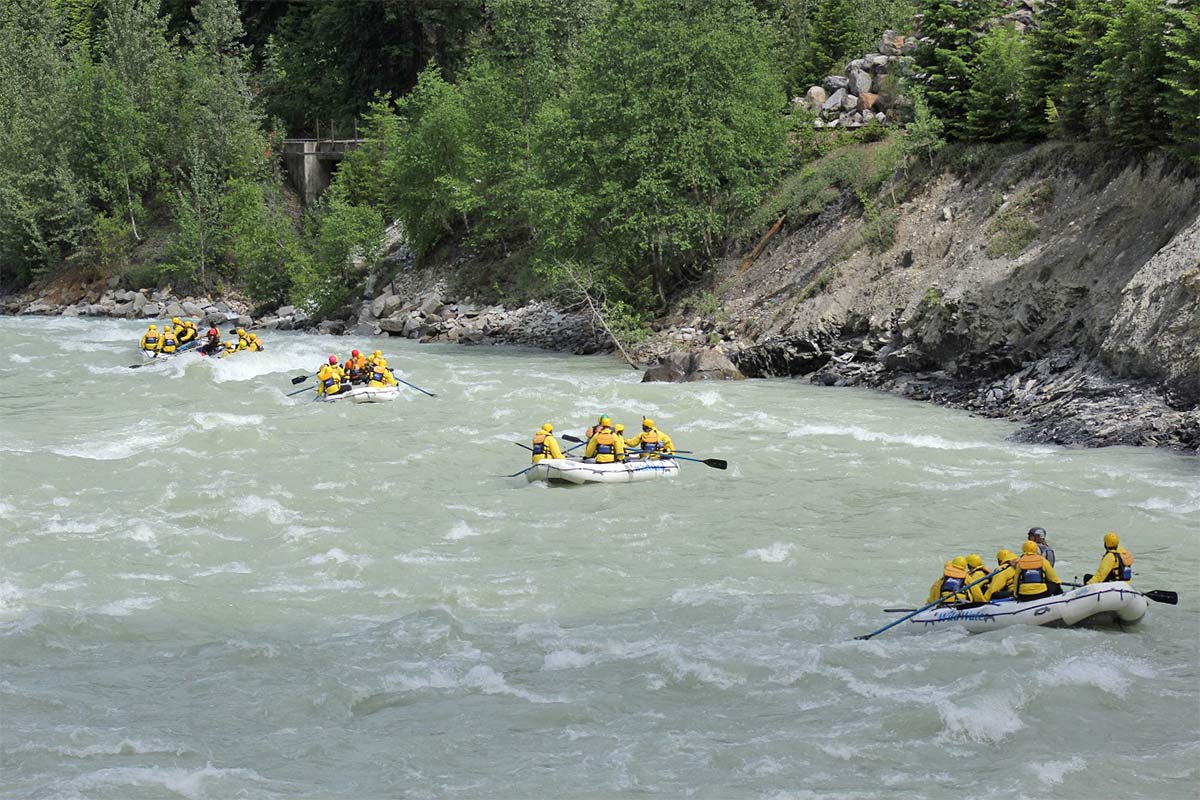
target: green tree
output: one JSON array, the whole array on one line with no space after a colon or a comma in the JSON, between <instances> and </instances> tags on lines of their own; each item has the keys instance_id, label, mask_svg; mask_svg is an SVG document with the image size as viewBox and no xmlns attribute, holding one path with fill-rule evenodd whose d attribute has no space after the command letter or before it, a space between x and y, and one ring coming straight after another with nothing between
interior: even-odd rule
<instances>
[{"instance_id":1,"label":"green tree","mask_svg":"<svg viewBox=\"0 0 1200 800\"><path fill-rule=\"evenodd\" d=\"M918 84L908 88L908 94L912 104L913 120L906 124L907 148L911 154L925 155L932 167L934 155L946 144L943 137L944 123L932 113L926 100L924 91Z\"/></svg>"},{"instance_id":2,"label":"green tree","mask_svg":"<svg viewBox=\"0 0 1200 800\"><path fill-rule=\"evenodd\" d=\"M307 256L293 260L289 266L293 298L296 303L316 314L329 314L338 310L349 298L352 290L381 257L384 226L382 217L375 208L351 203L346 195L345 189L335 182L325 194L310 220Z\"/></svg>"},{"instance_id":3,"label":"green tree","mask_svg":"<svg viewBox=\"0 0 1200 800\"><path fill-rule=\"evenodd\" d=\"M1163 103L1169 121L1171 138L1176 148L1193 160L1200 160L1200 7L1168 6L1165 10L1167 17L1166 42L1166 64L1161 80L1166 88Z\"/></svg>"},{"instance_id":4,"label":"green tree","mask_svg":"<svg viewBox=\"0 0 1200 800\"><path fill-rule=\"evenodd\" d=\"M1024 37L1007 24L993 29L980 41L975 74L968 95L966 119L962 129L964 135L977 140L992 141L1024 137L1034 130L1035 121L1031 114L1033 103L1028 96L1029 48Z\"/></svg>"},{"instance_id":5,"label":"green tree","mask_svg":"<svg viewBox=\"0 0 1200 800\"><path fill-rule=\"evenodd\" d=\"M533 194L534 220L545 256L550 241L582 250L603 264L643 308L658 305L675 286L686 267L706 264L734 215L758 200L783 155L786 120L781 112L784 101L761 18L741 0L693 0L667 5L641 0L616 2L611 12L586 36L563 108L540 115L541 184ZM563 224L581 235L573 242L551 228ZM640 289L643 278L649 279L652 293Z\"/></svg>"},{"instance_id":6,"label":"green tree","mask_svg":"<svg viewBox=\"0 0 1200 800\"><path fill-rule=\"evenodd\" d=\"M968 93L974 78L978 54L978 39L982 36L986 24L997 15L997 4L992 0L922 0L922 30L932 43L918 51L917 62L926 73L927 98L934 113L945 121L947 133L956 137L965 134L965 112L968 102Z\"/></svg>"},{"instance_id":7,"label":"green tree","mask_svg":"<svg viewBox=\"0 0 1200 800\"><path fill-rule=\"evenodd\" d=\"M1123 6L1118 9L1099 45L1099 49L1106 55L1093 71L1094 84L1101 99L1096 121L1102 125L1108 138L1120 146L1139 148L1151 147L1165 142L1168 128L1165 110L1165 87L1161 82L1167 68L1164 4L1159 0L1123 0Z\"/></svg>"}]
</instances>

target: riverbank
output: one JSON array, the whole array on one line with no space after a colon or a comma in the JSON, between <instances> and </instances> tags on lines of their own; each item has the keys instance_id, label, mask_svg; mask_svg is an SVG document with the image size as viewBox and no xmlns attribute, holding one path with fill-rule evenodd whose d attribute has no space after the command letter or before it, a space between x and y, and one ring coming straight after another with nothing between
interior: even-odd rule
<instances>
[{"instance_id":1,"label":"riverbank","mask_svg":"<svg viewBox=\"0 0 1200 800\"><path fill-rule=\"evenodd\" d=\"M633 359L648 367L676 353L704 353L702 376L792 377L822 385L867 387L1022 423L1017 440L1077 446L1142 445L1200 452L1200 215L1200 184L1195 175L1162 158L1133 163L1101 158L1085 147L1049 144L1018 153L991 151L990 161L939 164L935 174L898 199L884 248L864 242L865 215L845 192L814 218L781 230L752 261L737 247L692 294L678 299L670 313L652 323L654 334L630 348ZM172 297L168 291L122 289L118 279L86 284L61 281L0 301L6 313L139 318L200 315L209 323L478 345L508 344L587 354L613 349L613 342L589 308L538 301L511 308L456 293L453 277L486 268L463 254L418 267L402 243L368 282L361 297L333 319L314 320L290 305L257 314L242 298ZM660 369L671 379L686 377L683 370Z\"/></svg>"}]
</instances>

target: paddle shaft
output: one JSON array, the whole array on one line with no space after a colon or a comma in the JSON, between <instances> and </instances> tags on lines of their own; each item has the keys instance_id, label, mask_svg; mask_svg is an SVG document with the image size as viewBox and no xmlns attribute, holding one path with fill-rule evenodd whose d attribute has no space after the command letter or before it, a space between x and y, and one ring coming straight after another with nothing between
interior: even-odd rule
<instances>
[{"instance_id":1,"label":"paddle shaft","mask_svg":"<svg viewBox=\"0 0 1200 800\"><path fill-rule=\"evenodd\" d=\"M947 598L939 598L939 599L920 608L916 609L897 620L869 634L855 637L858 640L868 640L894 627L924 611L944 603ZM987 575L960 588L959 593L990 579L1001 571L1000 568Z\"/></svg>"},{"instance_id":2,"label":"paddle shaft","mask_svg":"<svg viewBox=\"0 0 1200 800\"><path fill-rule=\"evenodd\" d=\"M315 386L309 386L301 389L297 391L289 392L286 396L290 397L316 388Z\"/></svg>"},{"instance_id":3,"label":"paddle shaft","mask_svg":"<svg viewBox=\"0 0 1200 800\"><path fill-rule=\"evenodd\" d=\"M1151 600L1160 603L1174 605L1178 605L1178 595L1175 591L1167 590L1150 590L1148 591L1139 593ZM1079 588L1090 585L1102 585L1100 584L1084 584L1063 582L1061 585L1075 588Z\"/></svg>"},{"instance_id":4,"label":"paddle shaft","mask_svg":"<svg viewBox=\"0 0 1200 800\"><path fill-rule=\"evenodd\" d=\"M173 356L193 349L201 343L198 339L197 340L193 340L177 348ZM141 363L127 366L131 369L135 369L160 362L157 357L153 360L149 361L145 361Z\"/></svg>"}]
</instances>

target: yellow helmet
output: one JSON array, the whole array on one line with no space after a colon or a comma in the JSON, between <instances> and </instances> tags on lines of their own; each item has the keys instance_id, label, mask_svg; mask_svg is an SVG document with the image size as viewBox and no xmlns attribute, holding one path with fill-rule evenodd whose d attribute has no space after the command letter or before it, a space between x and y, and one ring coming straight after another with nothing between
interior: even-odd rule
<instances>
[{"instance_id":1,"label":"yellow helmet","mask_svg":"<svg viewBox=\"0 0 1200 800\"><path fill-rule=\"evenodd\" d=\"M237 335L241 336L245 336L246 334L245 330L242 328L238 328L236 332L237 332Z\"/></svg>"},{"instance_id":2,"label":"yellow helmet","mask_svg":"<svg viewBox=\"0 0 1200 800\"><path fill-rule=\"evenodd\" d=\"M1115 532L1110 531L1105 534L1103 541L1106 549L1113 549L1119 546L1119 537Z\"/></svg>"},{"instance_id":3,"label":"yellow helmet","mask_svg":"<svg viewBox=\"0 0 1200 800\"><path fill-rule=\"evenodd\" d=\"M173 317L172 319L172 323L176 325L180 325L181 324L181 320L177 317Z\"/></svg>"},{"instance_id":4,"label":"yellow helmet","mask_svg":"<svg viewBox=\"0 0 1200 800\"><path fill-rule=\"evenodd\" d=\"M983 560L980 554L969 554L966 558L966 562L969 567L973 569L983 565Z\"/></svg>"},{"instance_id":5,"label":"yellow helmet","mask_svg":"<svg viewBox=\"0 0 1200 800\"><path fill-rule=\"evenodd\" d=\"M622 433L625 429L625 425L618 423L614 427L614 433Z\"/></svg>"},{"instance_id":6,"label":"yellow helmet","mask_svg":"<svg viewBox=\"0 0 1200 800\"><path fill-rule=\"evenodd\" d=\"M545 432L549 433L553 432L553 425L548 422L543 424L541 430L545 431Z\"/></svg>"},{"instance_id":7,"label":"yellow helmet","mask_svg":"<svg viewBox=\"0 0 1200 800\"><path fill-rule=\"evenodd\" d=\"M610 417L607 415L602 415L598 421L599 425L603 427L611 426L612 422Z\"/></svg>"},{"instance_id":8,"label":"yellow helmet","mask_svg":"<svg viewBox=\"0 0 1200 800\"><path fill-rule=\"evenodd\" d=\"M643 418L642 426L647 429L651 429L655 427L654 421L649 418Z\"/></svg>"},{"instance_id":9,"label":"yellow helmet","mask_svg":"<svg viewBox=\"0 0 1200 800\"><path fill-rule=\"evenodd\" d=\"M1014 555L1012 552L1006 549L1002 549L998 551L996 556L998 564L1002 564L1013 559Z\"/></svg>"},{"instance_id":10,"label":"yellow helmet","mask_svg":"<svg viewBox=\"0 0 1200 800\"><path fill-rule=\"evenodd\" d=\"M386 359L380 357L377 362L377 367L382 368L387 368L387 363Z\"/></svg>"},{"instance_id":11,"label":"yellow helmet","mask_svg":"<svg viewBox=\"0 0 1200 800\"><path fill-rule=\"evenodd\" d=\"M1039 553L1037 543L1027 539L1022 545L1022 554L1035 554Z\"/></svg>"},{"instance_id":12,"label":"yellow helmet","mask_svg":"<svg viewBox=\"0 0 1200 800\"><path fill-rule=\"evenodd\" d=\"M157 331L157 327L154 323L149 325L149 330L152 331Z\"/></svg>"},{"instance_id":13,"label":"yellow helmet","mask_svg":"<svg viewBox=\"0 0 1200 800\"><path fill-rule=\"evenodd\" d=\"M954 558L951 563L955 566L965 569L968 565L967 558L960 556Z\"/></svg>"},{"instance_id":14,"label":"yellow helmet","mask_svg":"<svg viewBox=\"0 0 1200 800\"><path fill-rule=\"evenodd\" d=\"M373 355L376 359L382 357L382 351L378 349L374 351Z\"/></svg>"}]
</instances>

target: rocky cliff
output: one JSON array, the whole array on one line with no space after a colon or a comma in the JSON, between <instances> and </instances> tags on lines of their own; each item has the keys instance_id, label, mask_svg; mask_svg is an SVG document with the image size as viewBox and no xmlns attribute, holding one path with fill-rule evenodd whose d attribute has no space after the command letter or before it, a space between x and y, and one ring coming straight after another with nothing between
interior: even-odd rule
<instances>
[{"instance_id":1,"label":"rocky cliff","mask_svg":"<svg viewBox=\"0 0 1200 800\"><path fill-rule=\"evenodd\" d=\"M1196 450L1200 441L1200 180L1163 158L1137 162L1087 147L1047 144L1001 159L992 169L942 173L897 208L894 243L880 254L861 246L861 218L848 198L814 220L774 239L769 250L744 272L731 261L714 281L722 309L715 319L693 321L727 339L725 350L747 376L802 375L824 384L873 386L1025 422L1022 438L1072 444L1159 444Z\"/></svg>"}]
</instances>

